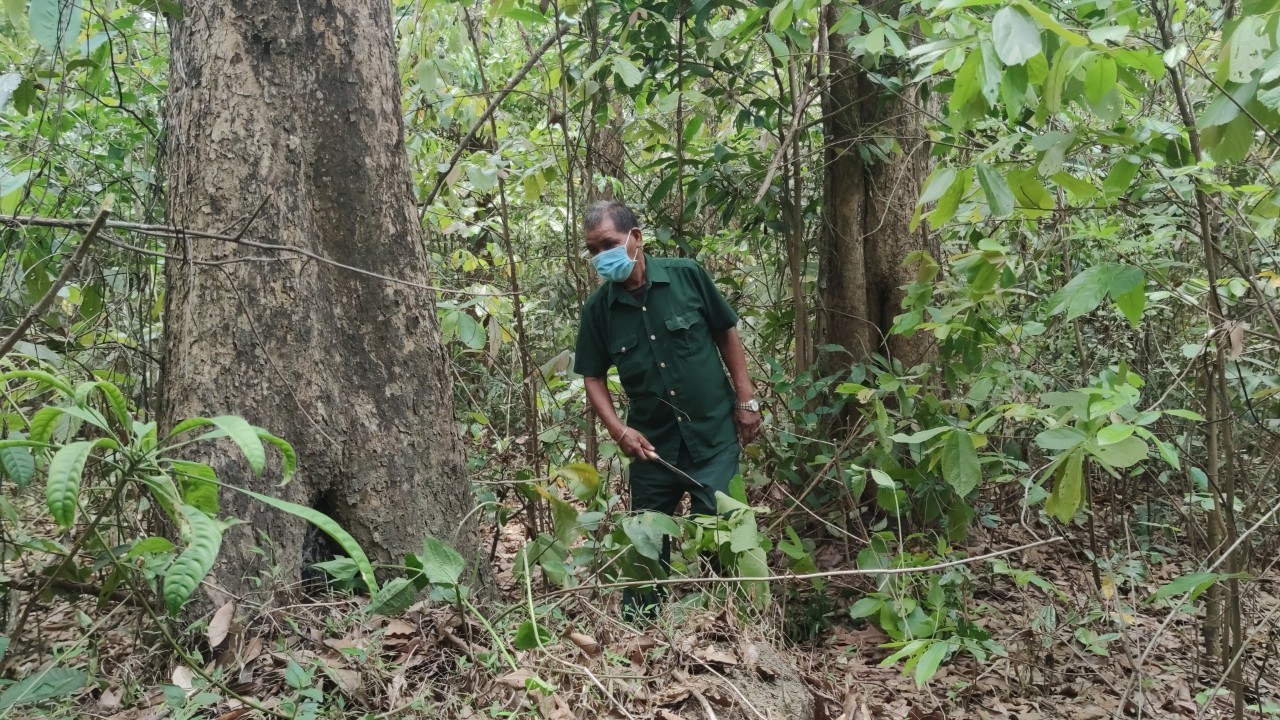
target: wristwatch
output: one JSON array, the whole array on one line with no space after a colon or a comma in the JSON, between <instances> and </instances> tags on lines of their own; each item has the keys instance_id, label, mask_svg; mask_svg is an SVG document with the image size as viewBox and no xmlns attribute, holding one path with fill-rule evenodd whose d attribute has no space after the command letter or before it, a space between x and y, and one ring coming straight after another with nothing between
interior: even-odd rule
<instances>
[{"instance_id":1,"label":"wristwatch","mask_svg":"<svg viewBox=\"0 0 1280 720\"><path fill-rule=\"evenodd\" d=\"M745 410L756 413L760 412L760 405L757 399L754 398L745 402L737 402L733 405L736 409Z\"/></svg>"}]
</instances>

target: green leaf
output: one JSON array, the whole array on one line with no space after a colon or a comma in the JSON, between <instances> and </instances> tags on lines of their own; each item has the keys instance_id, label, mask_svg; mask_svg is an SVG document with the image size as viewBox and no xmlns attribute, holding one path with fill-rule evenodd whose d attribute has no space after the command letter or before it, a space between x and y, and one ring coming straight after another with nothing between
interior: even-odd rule
<instances>
[{"instance_id":1,"label":"green leaf","mask_svg":"<svg viewBox=\"0 0 1280 720\"><path fill-rule=\"evenodd\" d=\"M872 616L880 612L884 602L878 598L868 597L864 597L859 600L850 608L849 613L850 617L854 619L860 619Z\"/></svg>"},{"instance_id":2,"label":"green leaf","mask_svg":"<svg viewBox=\"0 0 1280 720\"><path fill-rule=\"evenodd\" d=\"M105 381L91 381L80 384L75 390L75 399L78 405L87 405L90 393L95 390L99 391L106 399L122 431L127 432L132 426L132 418L129 412L128 403L125 397L116 385Z\"/></svg>"},{"instance_id":3,"label":"green leaf","mask_svg":"<svg viewBox=\"0 0 1280 720\"><path fill-rule=\"evenodd\" d=\"M919 656L914 669L914 679L917 685L922 687L929 682L936 673L939 667L949 653L951 646L949 642L937 640L931 643L927 649Z\"/></svg>"},{"instance_id":4,"label":"green leaf","mask_svg":"<svg viewBox=\"0 0 1280 720\"><path fill-rule=\"evenodd\" d=\"M131 560L144 555L172 552L175 548L174 544L167 538L157 536L153 536L136 541L126 555L124 559Z\"/></svg>"},{"instance_id":5,"label":"green leaf","mask_svg":"<svg viewBox=\"0 0 1280 720\"><path fill-rule=\"evenodd\" d=\"M47 505L51 514L61 529L65 530L73 525L78 503L83 471L91 452L98 447L117 447L116 442L108 438L102 438L97 440L76 442L67 445L58 450L50 461L46 491Z\"/></svg>"},{"instance_id":6,"label":"green leaf","mask_svg":"<svg viewBox=\"0 0 1280 720\"><path fill-rule=\"evenodd\" d=\"M949 107L952 114L960 118L970 119L977 116L983 112L984 108L980 106L974 107L975 103L982 97L981 93L982 89L978 77L982 62L981 52L976 51L970 51L966 60L957 73L954 80L953 87L949 101Z\"/></svg>"},{"instance_id":7,"label":"green leaf","mask_svg":"<svg viewBox=\"0 0 1280 720\"><path fill-rule=\"evenodd\" d=\"M465 560L455 549L428 534L424 539L423 546L423 553L420 559L422 566L422 573L430 583L437 585L456 586L465 568Z\"/></svg>"},{"instance_id":8,"label":"green leaf","mask_svg":"<svg viewBox=\"0 0 1280 720\"><path fill-rule=\"evenodd\" d=\"M1088 45L1088 39L1081 35L1066 28L1045 11L1029 0L1014 0L1015 4L1029 14L1042 26L1065 40L1068 45L1080 47Z\"/></svg>"},{"instance_id":9,"label":"green leaf","mask_svg":"<svg viewBox=\"0 0 1280 720\"><path fill-rule=\"evenodd\" d=\"M585 502L594 498L599 491L601 478L597 469L589 463L572 463L556 468L552 473L552 477L565 480L570 490L577 499Z\"/></svg>"},{"instance_id":10,"label":"green leaf","mask_svg":"<svg viewBox=\"0 0 1280 720\"><path fill-rule=\"evenodd\" d=\"M992 35L997 53L1001 61L1007 65L1021 65L1042 51L1042 43L1040 29L1032 18L1023 10L1014 6L1007 6L996 13L992 23Z\"/></svg>"},{"instance_id":11,"label":"green leaf","mask_svg":"<svg viewBox=\"0 0 1280 720\"><path fill-rule=\"evenodd\" d=\"M52 406L45 406L36 411L29 422L28 427L30 441L41 443L48 443L51 439L59 419L63 413L63 408Z\"/></svg>"},{"instance_id":12,"label":"green leaf","mask_svg":"<svg viewBox=\"0 0 1280 720\"><path fill-rule=\"evenodd\" d=\"M0 449L0 468L6 476L15 482L19 489L24 489L30 482L35 474L35 463L30 448L19 446L6 446ZM8 439L17 440L25 440L25 436L21 432L11 432Z\"/></svg>"},{"instance_id":13,"label":"green leaf","mask_svg":"<svg viewBox=\"0 0 1280 720\"><path fill-rule=\"evenodd\" d=\"M219 513L217 477L213 469L206 464L186 461L174 460L170 464L178 479L181 502L201 510L213 517Z\"/></svg>"},{"instance_id":14,"label":"green leaf","mask_svg":"<svg viewBox=\"0 0 1280 720\"><path fill-rule=\"evenodd\" d=\"M1124 159L1114 164L1103 184L1107 197L1113 199L1128 192L1131 188L1132 182L1140 167L1140 163L1129 159Z\"/></svg>"},{"instance_id":15,"label":"green leaf","mask_svg":"<svg viewBox=\"0 0 1280 720\"><path fill-rule=\"evenodd\" d=\"M1111 444L1095 446L1090 448L1090 453L1105 464L1115 468L1126 468L1136 464L1146 459L1149 451L1148 445L1140 437L1130 436L1122 440Z\"/></svg>"},{"instance_id":16,"label":"green leaf","mask_svg":"<svg viewBox=\"0 0 1280 720\"><path fill-rule=\"evenodd\" d=\"M295 475L297 468L297 453L291 444L261 428L254 428L259 438L275 446L282 456L282 479L279 486L287 485Z\"/></svg>"},{"instance_id":17,"label":"green leaf","mask_svg":"<svg viewBox=\"0 0 1280 720\"><path fill-rule=\"evenodd\" d=\"M976 168L979 182L986 196L992 215L996 217L1002 217L1012 212L1014 205L1014 197L1004 176L987 164L979 164Z\"/></svg>"},{"instance_id":18,"label":"green leaf","mask_svg":"<svg viewBox=\"0 0 1280 720\"><path fill-rule=\"evenodd\" d=\"M68 397L74 397L74 389L67 383L49 373L36 370L18 370L4 373L0 378L0 384L17 378L33 380L40 384L48 386Z\"/></svg>"},{"instance_id":19,"label":"green leaf","mask_svg":"<svg viewBox=\"0 0 1280 720\"><path fill-rule=\"evenodd\" d=\"M177 615L200 583L207 575L216 560L222 541L222 530L216 522L201 510L188 505L182 505L181 510L183 521L183 536L187 546L169 567L164 579L163 595L168 611L173 615Z\"/></svg>"},{"instance_id":20,"label":"green leaf","mask_svg":"<svg viewBox=\"0 0 1280 720\"><path fill-rule=\"evenodd\" d=\"M982 478L981 468L972 437L968 432L957 429L948 436L942 449L941 460L943 477L960 498L964 498L978 486Z\"/></svg>"},{"instance_id":21,"label":"green leaf","mask_svg":"<svg viewBox=\"0 0 1280 720\"><path fill-rule=\"evenodd\" d=\"M644 76L641 70L634 65L629 59L621 55L614 55L612 58L612 68L622 82L629 87L637 87L643 80Z\"/></svg>"},{"instance_id":22,"label":"green leaf","mask_svg":"<svg viewBox=\"0 0 1280 720\"><path fill-rule=\"evenodd\" d=\"M342 557L331 560L312 564L313 567L321 570L334 579L341 581L349 581L354 579L359 573L359 567L350 558Z\"/></svg>"},{"instance_id":23,"label":"green leaf","mask_svg":"<svg viewBox=\"0 0 1280 720\"><path fill-rule=\"evenodd\" d=\"M1086 71L1084 90L1086 98L1092 107L1102 103L1107 94L1114 90L1116 85L1117 69L1115 61L1108 57L1098 56Z\"/></svg>"},{"instance_id":24,"label":"green leaf","mask_svg":"<svg viewBox=\"0 0 1280 720\"><path fill-rule=\"evenodd\" d=\"M1133 426L1125 424L1112 424L1101 429L1097 434L1097 440L1100 445L1107 445L1120 442L1133 435L1135 429Z\"/></svg>"},{"instance_id":25,"label":"green leaf","mask_svg":"<svg viewBox=\"0 0 1280 720\"><path fill-rule=\"evenodd\" d=\"M1216 162L1227 164L1238 162L1245 158L1255 139L1255 127L1248 115L1241 114L1229 123L1210 128L1203 132L1201 136L1205 148Z\"/></svg>"},{"instance_id":26,"label":"green leaf","mask_svg":"<svg viewBox=\"0 0 1280 720\"><path fill-rule=\"evenodd\" d=\"M1044 431L1038 434L1035 439L1036 444L1047 450L1069 450L1076 447L1087 439L1084 433L1073 427L1060 427Z\"/></svg>"},{"instance_id":27,"label":"green leaf","mask_svg":"<svg viewBox=\"0 0 1280 720\"><path fill-rule=\"evenodd\" d=\"M83 12L78 0L31 0L29 19L31 33L41 47L50 54L55 54L60 49L66 51L77 47Z\"/></svg>"},{"instance_id":28,"label":"green leaf","mask_svg":"<svg viewBox=\"0 0 1280 720\"><path fill-rule=\"evenodd\" d=\"M1188 594L1187 602L1193 602L1204 592L1214 584L1225 579L1230 579L1234 575L1208 572L1198 572L1181 576L1157 589L1146 601L1151 602L1168 599Z\"/></svg>"},{"instance_id":29,"label":"green leaf","mask_svg":"<svg viewBox=\"0 0 1280 720\"><path fill-rule=\"evenodd\" d=\"M0 713L6 713L14 707L33 704L70 695L84 688L89 680L85 671L58 666L54 666L43 671L39 671L7 688L0 696Z\"/></svg>"},{"instance_id":30,"label":"green leaf","mask_svg":"<svg viewBox=\"0 0 1280 720\"><path fill-rule=\"evenodd\" d=\"M1069 321L1093 311L1102 301L1108 291L1113 273L1113 266L1100 265L1091 267L1078 274L1065 286L1050 298L1050 314L1055 315L1065 311Z\"/></svg>"},{"instance_id":31,"label":"green leaf","mask_svg":"<svg viewBox=\"0 0 1280 720\"><path fill-rule=\"evenodd\" d=\"M412 605L416 597L415 587L407 578L394 578L385 585L381 590L376 592L369 606L369 610L372 614L386 616L395 616L403 612Z\"/></svg>"},{"instance_id":32,"label":"green leaf","mask_svg":"<svg viewBox=\"0 0 1280 720\"><path fill-rule=\"evenodd\" d=\"M526 621L519 626L513 641L514 647L518 650L527 651L549 643L553 640L553 636L546 628L531 621Z\"/></svg>"},{"instance_id":33,"label":"green leaf","mask_svg":"<svg viewBox=\"0 0 1280 720\"><path fill-rule=\"evenodd\" d=\"M936 231L943 226L953 218L972 182L973 172L972 168L965 168L958 172L954 180L938 200L937 208L927 216L931 228Z\"/></svg>"},{"instance_id":34,"label":"green leaf","mask_svg":"<svg viewBox=\"0 0 1280 720\"><path fill-rule=\"evenodd\" d=\"M735 516L734 520L737 524L732 528L729 534L730 550L735 553L742 553L760 547L760 539L756 523L754 512L746 511Z\"/></svg>"},{"instance_id":35,"label":"green leaf","mask_svg":"<svg viewBox=\"0 0 1280 720\"><path fill-rule=\"evenodd\" d=\"M893 442L907 444L914 444L923 442L945 432L956 429L953 426L947 425L937 427L920 431L909 435L905 435L900 433L892 435L890 438Z\"/></svg>"},{"instance_id":36,"label":"green leaf","mask_svg":"<svg viewBox=\"0 0 1280 720\"><path fill-rule=\"evenodd\" d=\"M1053 489L1045 505L1046 513L1063 523L1068 523L1085 504L1085 490L1083 484L1083 450L1077 449L1070 454L1063 463L1059 465Z\"/></svg>"},{"instance_id":37,"label":"green leaf","mask_svg":"<svg viewBox=\"0 0 1280 720\"><path fill-rule=\"evenodd\" d=\"M372 566L367 556L356 540L336 522L320 511L281 499L265 495L240 487L223 484L222 487L229 487L277 509L287 512L310 522L334 540L352 561L359 566L361 575L370 591L376 594L378 586Z\"/></svg>"},{"instance_id":38,"label":"green leaf","mask_svg":"<svg viewBox=\"0 0 1280 720\"><path fill-rule=\"evenodd\" d=\"M634 548L641 556L654 560L660 559L664 535L678 535L678 526L672 530L670 518L654 512L644 512L623 519L622 529Z\"/></svg>"}]
</instances>

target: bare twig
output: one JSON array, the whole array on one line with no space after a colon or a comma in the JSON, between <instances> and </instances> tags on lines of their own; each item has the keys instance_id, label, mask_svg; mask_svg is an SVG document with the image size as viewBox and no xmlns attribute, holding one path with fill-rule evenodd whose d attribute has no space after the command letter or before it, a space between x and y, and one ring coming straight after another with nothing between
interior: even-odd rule
<instances>
[{"instance_id":1,"label":"bare twig","mask_svg":"<svg viewBox=\"0 0 1280 720\"><path fill-rule=\"evenodd\" d=\"M105 206L89 225L88 229L71 259L67 261L60 273L46 292L21 320L11 334L0 345L0 357L6 355L22 337L36 318L44 314L60 290L75 272L86 255L96 236L103 226L110 212Z\"/></svg>"}]
</instances>

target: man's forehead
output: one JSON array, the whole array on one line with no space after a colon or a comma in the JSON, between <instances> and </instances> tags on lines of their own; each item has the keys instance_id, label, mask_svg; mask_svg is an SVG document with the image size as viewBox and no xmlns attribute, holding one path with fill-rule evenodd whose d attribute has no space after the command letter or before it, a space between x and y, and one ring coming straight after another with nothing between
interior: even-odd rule
<instances>
[{"instance_id":1,"label":"man's forehead","mask_svg":"<svg viewBox=\"0 0 1280 720\"><path fill-rule=\"evenodd\" d=\"M612 220L606 217L598 224L585 232L585 236L588 240L604 238L617 233L618 232Z\"/></svg>"}]
</instances>

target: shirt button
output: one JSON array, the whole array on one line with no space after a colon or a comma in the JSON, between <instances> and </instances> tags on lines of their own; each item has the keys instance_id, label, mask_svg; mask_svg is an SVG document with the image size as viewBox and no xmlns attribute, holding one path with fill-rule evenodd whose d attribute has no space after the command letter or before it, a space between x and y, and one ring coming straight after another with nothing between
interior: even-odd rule
<instances>
[{"instance_id":1,"label":"shirt button","mask_svg":"<svg viewBox=\"0 0 1280 720\"><path fill-rule=\"evenodd\" d=\"M652 340L656 340L656 335L651 335L650 338Z\"/></svg>"},{"instance_id":2,"label":"shirt button","mask_svg":"<svg viewBox=\"0 0 1280 720\"><path fill-rule=\"evenodd\" d=\"M679 417L678 415L677 420L678 422L682 422L683 421L683 417Z\"/></svg>"},{"instance_id":3,"label":"shirt button","mask_svg":"<svg viewBox=\"0 0 1280 720\"><path fill-rule=\"evenodd\" d=\"M642 306L642 312L647 312L647 308L646 306Z\"/></svg>"},{"instance_id":4,"label":"shirt button","mask_svg":"<svg viewBox=\"0 0 1280 720\"><path fill-rule=\"evenodd\" d=\"M665 368L666 366L665 362L660 362L660 368Z\"/></svg>"},{"instance_id":5,"label":"shirt button","mask_svg":"<svg viewBox=\"0 0 1280 720\"><path fill-rule=\"evenodd\" d=\"M672 396L674 396L676 395L676 391L672 390L668 393Z\"/></svg>"}]
</instances>

